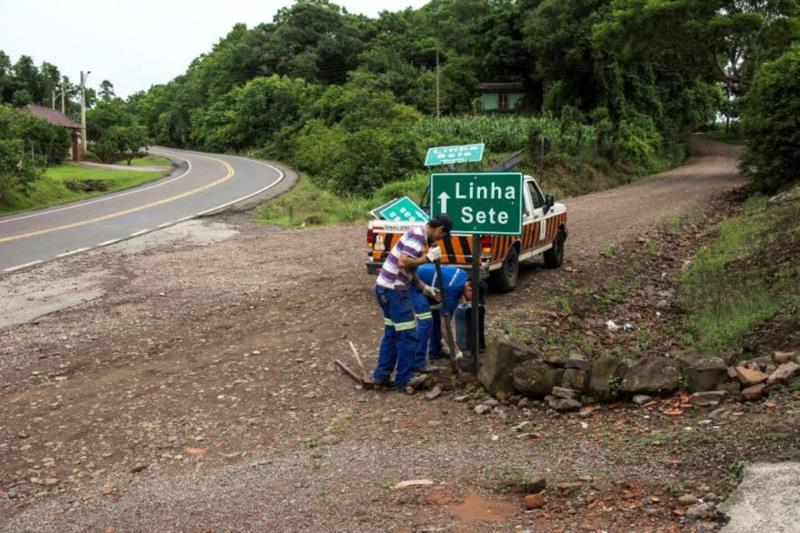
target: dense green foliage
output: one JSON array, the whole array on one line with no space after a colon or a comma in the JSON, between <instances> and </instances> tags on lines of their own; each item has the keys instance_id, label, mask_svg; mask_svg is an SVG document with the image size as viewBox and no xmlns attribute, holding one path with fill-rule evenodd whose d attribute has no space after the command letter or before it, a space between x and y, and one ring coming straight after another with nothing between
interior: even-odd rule
<instances>
[{"instance_id":1,"label":"dense green foliage","mask_svg":"<svg viewBox=\"0 0 800 533\"><path fill-rule=\"evenodd\" d=\"M65 110L68 115L75 115L79 110L78 101L79 87L71 83L68 77L63 75L56 66L45 61L40 66L36 65L30 56L21 55L14 64L6 53L0 50L0 104L9 104L19 107L30 104L34 104L50 107L53 102L53 96L56 95L56 103L60 104L61 92L63 88L65 95ZM90 88L86 88L86 101L88 106L92 106L96 99L95 91Z\"/></svg>"},{"instance_id":2,"label":"dense green foliage","mask_svg":"<svg viewBox=\"0 0 800 533\"><path fill-rule=\"evenodd\" d=\"M748 95L748 103L743 117L742 128L747 141L745 156L742 161L742 168L749 175L754 186L761 191L772 192L784 185L800 178L800 45L795 45L778 59L763 66L756 76L751 90Z\"/></svg>"},{"instance_id":3,"label":"dense green foliage","mask_svg":"<svg viewBox=\"0 0 800 533\"><path fill-rule=\"evenodd\" d=\"M796 0L747 1L737 0L531 0L488 2L484 0L434 0L420 9L381 13L377 19L354 15L324 0L302 0L280 11L271 22L248 28L240 24L173 81L129 98L131 111L158 143L217 151L252 151L291 162L310 174L317 184L334 191L363 194L419 170L424 149L429 145L485 141L490 152L509 153L545 137L562 156L597 158L635 173L657 170L683 158L687 134L722 112L734 117L760 63L778 55L800 35ZM521 81L526 95L518 112L553 118L485 116L466 117L480 110L479 81ZM439 121L424 117L437 114L437 61L440 67Z\"/></svg>"},{"instance_id":4,"label":"dense green foliage","mask_svg":"<svg viewBox=\"0 0 800 533\"><path fill-rule=\"evenodd\" d=\"M0 204L10 191L27 191L34 180L40 176L42 168L48 164L54 164L62 162L70 145L68 132L63 128L54 126L26 112L15 109L7 105L0 105Z\"/></svg>"}]
</instances>

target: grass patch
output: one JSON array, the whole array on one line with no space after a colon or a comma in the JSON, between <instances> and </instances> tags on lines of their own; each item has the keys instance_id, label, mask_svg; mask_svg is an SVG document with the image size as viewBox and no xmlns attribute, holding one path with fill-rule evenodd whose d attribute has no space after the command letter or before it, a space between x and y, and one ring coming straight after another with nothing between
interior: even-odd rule
<instances>
[{"instance_id":1,"label":"grass patch","mask_svg":"<svg viewBox=\"0 0 800 533\"><path fill-rule=\"evenodd\" d=\"M83 168L73 163L67 163L47 168L44 175L34 183L27 193L19 190L10 192L3 198L3 202L0 206L0 213L10 213L23 210L46 207L94 197L111 192L137 186L164 176L168 172L162 171L146 172L134 170L113 170L89 168ZM91 183L94 190L88 191L72 190L67 186L71 184ZM98 189L102 186L103 190Z\"/></svg>"},{"instance_id":2,"label":"grass patch","mask_svg":"<svg viewBox=\"0 0 800 533\"><path fill-rule=\"evenodd\" d=\"M427 183L427 175L419 174L410 179L391 183L380 188L370 197L353 196L345 197L339 196L317 185L307 175L301 175L298 183L292 190L263 204L256 213L256 220L266 223L288 226L326 225L362 221L366 221L371 218L369 211L397 197L408 196L418 203Z\"/></svg>"},{"instance_id":3,"label":"grass patch","mask_svg":"<svg viewBox=\"0 0 800 533\"><path fill-rule=\"evenodd\" d=\"M790 321L795 320L800 299L800 271L797 267L797 255L800 248L800 194L795 193L791 199L776 205L769 205L765 197L753 197L745 203L742 213L721 223L718 238L698 251L688 268L679 277L679 296L688 313L686 324L690 344L706 353L718 354L737 347L743 338L771 319L781 316Z\"/></svg>"},{"instance_id":4,"label":"grass patch","mask_svg":"<svg viewBox=\"0 0 800 533\"><path fill-rule=\"evenodd\" d=\"M139 158L132 159L130 166L136 167L139 166L172 166L173 162L168 158L155 155L149 155ZM122 160L114 163L114 164L128 166L127 160Z\"/></svg>"}]
</instances>

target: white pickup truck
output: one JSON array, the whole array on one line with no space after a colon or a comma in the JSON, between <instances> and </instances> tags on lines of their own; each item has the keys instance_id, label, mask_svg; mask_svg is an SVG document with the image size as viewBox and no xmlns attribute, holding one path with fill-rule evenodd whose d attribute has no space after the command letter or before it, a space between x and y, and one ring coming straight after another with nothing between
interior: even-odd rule
<instances>
[{"instance_id":1,"label":"white pickup truck","mask_svg":"<svg viewBox=\"0 0 800 533\"><path fill-rule=\"evenodd\" d=\"M547 268L558 268L562 263L564 255L564 243L568 236L567 223L567 210L564 204L555 202L552 196L543 194L535 179L526 174L524 192L523 231L520 236L482 236L480 244L482 266L495 290L502 292L511 292L517 284L520 261L528 260L542 253ZM392 247L408 228L422 222L400 222L381 220L371 220L368 225L367 234L368 257L367 268L372 275L377 273ZM442 251L442 263L454 265L467 269L471 267L473 243L473 237L454 235L437 243ZM427 190L420 205L429 212Z\"/></svg>"}]
</instances>

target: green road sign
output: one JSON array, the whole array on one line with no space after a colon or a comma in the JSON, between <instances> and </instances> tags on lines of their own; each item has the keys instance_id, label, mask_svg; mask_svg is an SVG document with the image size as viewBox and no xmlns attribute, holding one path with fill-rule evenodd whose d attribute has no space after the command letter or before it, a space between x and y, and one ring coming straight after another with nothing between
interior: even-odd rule
<instances>
[{"instance_id":1,"label":"green road sign","mask_svg":"<svg viewBox=\"0 0 800 533\"><path fill-rule=\"evenodd\" d=\"M453 220L452 232L462 234L517 235L522 234L523 186L523 173L505 172L476 172L474 173L432 173L430 179L430 193L431 217L444 212Z\"/></svg>"},{"instance_id":2,"label":"green road sign","mask_svg":"<svg viewBox=\"0 0 800 533\"><path fill-rule=\"evenodd\" d=\"M428 149L425 161L425 166L447 165L452 164L470 162L478 162L482 160L484 148L484 143L454 146L433 147Z\"/></svg>"},{"instance_id":3,"label":"green road sign","mask_svg":"<svg viewBox=\"0 0 800 533\"><path fill-rule=\"evenodd\" d=\"M406 196L395 200L379 211L379 215L383 218L390 221L418 222L425 222L429 220L428 215L408 197Z\"/></svg>"}]
</instances>

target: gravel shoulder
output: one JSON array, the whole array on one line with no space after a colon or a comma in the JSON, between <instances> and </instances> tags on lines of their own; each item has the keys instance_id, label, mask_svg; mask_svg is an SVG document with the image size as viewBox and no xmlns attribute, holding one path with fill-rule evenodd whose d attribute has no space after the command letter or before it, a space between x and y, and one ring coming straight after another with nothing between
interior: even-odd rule
<instances>
[{"instance_id":1,"label":"gravel shoulder","mask_svg":"<svg viewBox=\"0 0 800 533\"><path fill-rule=\"evenodd\" d=\"M373 365L380 332L380 316L363 263L364 231L361 225L295 230L260 226L241 213L216 216L149 236L6 277L0 283L15 303L0 308L4 316L60 284L93 298L0 331L0 525L7 531L282 530L334 529L359 531L484 530L588 531L601 530L675 531L685 529L666 505L675 499L669 488L684 479L668 449L634 447L620 454L620 443L641 433L680 429L675 420L612 404L585 419L540 409L479 417L448 393L434 401L392 393L359 391L333 367L334 358L348 358L350 340ZM727 146L698 140L694 156L678 169L614 190L566 200L570 218L567 267L589 271L603 248L637 238L669 217L705 209L711 199L743 183ZM526 512L519 496L497 491L499 481L520 475L546 476L554 490L545 509ZM490 297L490 309L512 309L517 298L536 299L536 286L564 273L532 269L523 274L518 294ZM398 480L432 479L432 487L390 490ZM508 422L529 419L537 438L521 437Z\"/></svg>"}]
</instances>

